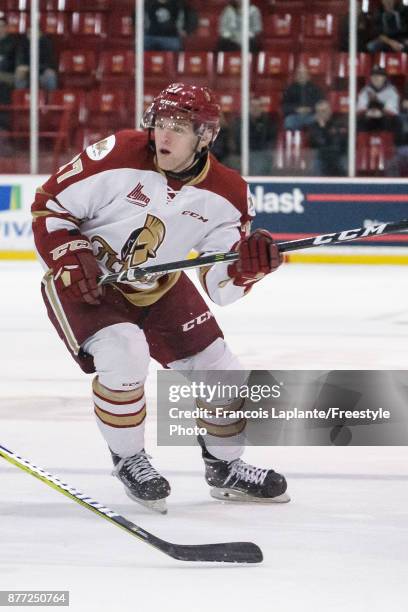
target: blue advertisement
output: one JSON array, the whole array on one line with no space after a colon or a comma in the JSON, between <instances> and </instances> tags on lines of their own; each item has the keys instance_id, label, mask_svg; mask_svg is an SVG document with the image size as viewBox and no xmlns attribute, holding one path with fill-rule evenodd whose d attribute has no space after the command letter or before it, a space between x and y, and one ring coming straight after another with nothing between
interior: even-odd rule
<instances>
[{"instance_id":1,"label":"blue advertisement","mask_svg":"<svg viewBox=\"0 0 408 612\"><path fill-rule=\"evenodd\" d=\"M408 218L408 185L401 183L377 182L294 182L278 181L250 182L250 187L257 215L253 226L267 228L279 240L293 240L315 235L363 227L370 227L379 224ZM408 232L369 238L352 244L362 246L408 246Z\"/></svg>"}]
</instances>

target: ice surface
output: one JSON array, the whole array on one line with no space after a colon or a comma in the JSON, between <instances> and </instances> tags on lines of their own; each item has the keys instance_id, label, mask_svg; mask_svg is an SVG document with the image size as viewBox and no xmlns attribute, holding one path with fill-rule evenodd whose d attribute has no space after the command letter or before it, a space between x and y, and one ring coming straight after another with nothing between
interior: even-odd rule
<instances>
[{"instance_id":1,"label":"ice surface","mask_svg":"<svg viewBox=\"0 0 408 612\"><path fill-rule=\"evenodd\" d=\"M186 564L169 559L7 463L0 462L0 589L70 590L72 612L188 611L207 612L224 611L335 612L406 612L408 561L408 450L402 447L384 448L251 448L245 456L250 462L271 466L287 475L292 503L272 506L227 505L211 499L202 476L202 463L196 448L155 448L155 365L152 369L147 388L148 409L147 448L154 456L156 466L170 479L172 486L168 516L154 515L127 500L119 482L110 476L110 460L93 419L89 392L90 378L80 372L49 323L39 294L40 267L33 263L1 263L0 268L1 293L0 314L1 367L0 374L0 443L53 473L162 538L182 543L251 540L261 545L266 559L262 565L245 567ZM408 359L408 297L406 268L383 266L289 266L262 282L245 300L224 309L213 307L230 345L248 368L275 369L407 369Z\"/></svg>"}]
</instances>

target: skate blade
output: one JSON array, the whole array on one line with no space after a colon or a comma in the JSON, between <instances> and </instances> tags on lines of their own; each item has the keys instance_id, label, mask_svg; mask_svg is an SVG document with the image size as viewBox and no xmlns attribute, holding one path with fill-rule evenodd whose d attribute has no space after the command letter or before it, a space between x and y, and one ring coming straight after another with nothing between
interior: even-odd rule
<instances>
[{"instance_id":1,"label":"skate blade","mask_svg":"<svg viewBox=\"0 0 408 612\"><path fill-rule=\"evenodd\" d=\"M133 495L130 491L125 488L125 492L128 497L134 501L147 508L158 513L163 514L167 514L168 510L167 508L166 499L164 498L156 500L144 500L137 497Z\"/></svg>"},{"instance_id":2,"label":"skate blade","mask_svg":"<svg viewBox=\"0 0 408 612\"><path fill-rule=\"evenodd\" d=\"M221 501L235 502L268 504L275 503L286 503L290 501L290 496L286 492L278 496L271 498L264 498L252 496L240 491L236 491L226 488L217 488L215 487L210 489L210 495L214 498Z\"/></svg>"}]
</instances>

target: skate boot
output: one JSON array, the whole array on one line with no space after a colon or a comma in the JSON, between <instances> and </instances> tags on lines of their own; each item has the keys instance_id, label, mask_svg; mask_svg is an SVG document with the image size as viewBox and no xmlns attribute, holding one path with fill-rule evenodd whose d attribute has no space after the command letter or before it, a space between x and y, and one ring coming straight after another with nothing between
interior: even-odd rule
<instances>
[{"instance_id":1,"label":"skate boot","mask_svg":"<svg viewBox=\"0 0 408 612\"><path fill-rule=\"evenodd\" d=\"M264 469L253 466L240 459L236 459L229 462L218 459L209 453L202 437L198 435L198 441L202 449L202 455L205 465L205 480L212 487L210 491L211 496L222 501L233 501L267 503L283 503L291 500L286 492L287 484L285 478L271 469Z\"/></svg>"},{"instance_id":2,"label":"skate boot","mask_svg":"<svg viewBox=\"0 0 408 612\"><path fill-rule=\"evenodd\" d=\"M149 461L150 457L143 450L138 453L128 458L122 458L112 451L111 452L114 468L112 475L116 476L124 485L126 494L133 500L148 508L163 514L167 513L167 508L165 498L169 496L170 492L170 486L168 481L156 471Z\"/></svg>"}]
</instances>

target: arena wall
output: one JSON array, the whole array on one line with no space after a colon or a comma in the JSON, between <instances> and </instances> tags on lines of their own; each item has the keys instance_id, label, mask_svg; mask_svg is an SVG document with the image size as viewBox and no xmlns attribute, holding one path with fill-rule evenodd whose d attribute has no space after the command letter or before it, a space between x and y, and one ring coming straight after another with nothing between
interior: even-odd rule
<instances>
[{"instance_id":1,"label":"arena wall","mask_svg":"<svg viewBox=\"0 0 408 612\"><path fill-rule=\"evenodd\" d=\"M252 177L248 178L257 214L254 226L268 228L278 240L292 240L316 234L322 234L408 218L408 180L394 179L336 179L273 177ZM35 259L31 226L30 208L36 188L46 180L47 176L39 175L0 175L0 259ZM345 247L322 247L291 253L288 257L289 262L306 263L354 263L377 264L408 264L408 232L376 237Z\"/></svg>"}]
</instances>

